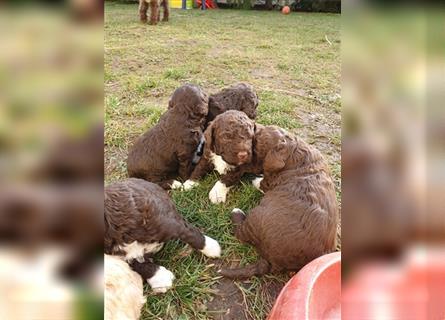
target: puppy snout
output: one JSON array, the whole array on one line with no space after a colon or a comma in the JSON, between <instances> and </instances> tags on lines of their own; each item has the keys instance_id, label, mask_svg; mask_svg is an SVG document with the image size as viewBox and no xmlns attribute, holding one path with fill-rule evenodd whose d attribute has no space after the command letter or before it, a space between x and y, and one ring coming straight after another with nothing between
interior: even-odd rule
<instances>
[{"instance_id":1,"label":"puppy snout","mask_svg":"<svg viewBox=\"0 0 445 320\"><path fill-rule=\"evenodd\" d=\"M238 153L237 156L240 161L244 161L248 160L248 152L244 151L242 151Z\"/></svg>"}]
</instances>

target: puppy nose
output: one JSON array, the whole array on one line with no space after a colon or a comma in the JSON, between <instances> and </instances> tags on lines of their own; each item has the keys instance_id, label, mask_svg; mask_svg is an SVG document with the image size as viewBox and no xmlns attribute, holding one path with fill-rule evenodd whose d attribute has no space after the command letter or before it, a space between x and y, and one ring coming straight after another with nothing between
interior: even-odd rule
<instances>
[{"instance_id":1,"label":"puppy nose","mask_svg":"<svg viewBox=\"0 0 445 320\"><path fill-rule=\"evenodd\" d=\"M244 151L240 152L237 154L238 158L240 161L244 161L247 160L248 156L248 153Z\"/></svg>"}]
</instances>

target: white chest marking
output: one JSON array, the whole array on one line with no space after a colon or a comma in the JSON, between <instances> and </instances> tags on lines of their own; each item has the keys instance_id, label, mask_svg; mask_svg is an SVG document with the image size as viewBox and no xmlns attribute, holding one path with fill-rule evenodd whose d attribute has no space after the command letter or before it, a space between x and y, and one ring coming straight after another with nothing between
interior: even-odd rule
<instances>
[{"instance_id":1,"label":"white chest marking","mask_svg":"<svg viewBox=\"0 0 445 320\"><path fill-rule=\"evenodd\" d=\"M235 166L231 165L230 165L224 161L222 157L214 153L211 153L211 160L214 166L216 171L218 171L219 174L225 174L231 170L235 168Z\"/></svg>"},{"instance_id":2,"label":"white chest marking","mask_svg":"<svg viewBox=\"0 0 445 320\"><path fill-rule=\"evenodd\" d=\"M152 253L152 254L156 253L162 249L163 245L163 243L156 243L158 242L148 244L140 243L136 241L133 242L119 247L119 249L123 250L125 253L125 260L130 261L134 259L138 260L140 263L144 262L144 255L148 253Z\"/></svg>"}]
</instances>

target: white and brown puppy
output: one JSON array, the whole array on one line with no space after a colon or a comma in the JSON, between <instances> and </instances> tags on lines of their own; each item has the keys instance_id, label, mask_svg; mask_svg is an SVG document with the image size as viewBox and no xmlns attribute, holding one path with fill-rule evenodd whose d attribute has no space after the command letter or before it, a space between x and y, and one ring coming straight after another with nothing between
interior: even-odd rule
<instances>
[{"instance_id":1,"label":"white and brown puppy","mask_svg":"<svg viewBox=\"0 0 445 320\"><path fill-rule=\"evenodd\" d=\"M140 275L131 269L129 265L119 257L104 254L104 280L105 284L104 293L104 319L109 320L120 320L124 319L129 320L138 320L141 314L141 308L145 302L145 298L143 295L143 281Z\"/></svg>"},{"instance_id":2,"label":"white and brown puppy","mask_svg":"<svg viewBox=\"0 0 445 320\"><path fill-rule=\"evenodd\" d=\"M283 129L275 126L264 126L254 122L245 115L235 111L224 113L216 118L205 132L206 146L203 159L195 169L191 176L193 180L189 180L184 183L184 189L188 189L197 184L197 179L202 177L205 173L214 168L221 174L220 180L214 186L210 192L209 197L212 203L218 203L225 202L228 193L231 187L238 182L245 173L250 173L258 175L263 175L263 162L269 151L279 143L282 139L290 137L289 133ZM256 178L251 182L258 188L261 178Z\"/></svg>"},{"instance_id":3,"label":"white and brown puppy","mask_svg":"<svg viewBox=\"0 0 445 320\"><path fill-rule=\"evenodd\" d=\"M205 128L207 127L218 115L230 110L236 110L244 112L250 119L255 120L257 113L258 97L255 91L251 85L246 83L237 83L218 92L209 96L208 111ZM195 153L193 164L196 165L199 161L203 153L205 141L203 136Z\"/></svg>"},{"instance_id":4,"label":"white and brown puppy","mask_svg":"<svg viewBox=\"0 0 445 320\"><path fill-rule=\"evenodd\" d=\"M104 247L105 254L118 255L131 264L134 270L147 280L154 292L165 292L171 287L175 276L169 270L153 263L152 258L163 246L163 244L171 240L179 239L185 242L208 257L215 258L220 256L221 249L217 241L201 233L199 229L186 222L178 212L167 192L157 185L141 179L131 178L126 180L109 185L105 189L104 220L105 224Z\"/></svg>"},{"instance_id":5,"label":"white and brown puppy","mask_svg":"<svg viewBox=\"0 0 445 320\"><path fill-rule=\"evenodd\" d=\"M255 124L246 114L240 111L230 110L219 115L210 124L205 131L204 136L206 141L202 158L195 168L190 177L183 185L184 190L188 190L199 184L198 180L210 171L215 170L219 173L224 176L237 167L252 162L253 141L255 129ZM210 200L214 203L225 202L229 187L219 180L213 188L209 195Z\"/></svg>"}]
</instances>

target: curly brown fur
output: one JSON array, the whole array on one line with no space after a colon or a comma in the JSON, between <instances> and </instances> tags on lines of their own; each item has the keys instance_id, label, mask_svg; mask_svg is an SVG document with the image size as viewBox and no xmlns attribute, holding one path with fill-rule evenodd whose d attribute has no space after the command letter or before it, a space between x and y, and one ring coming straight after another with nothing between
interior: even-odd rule
<instances>
[{"instance_id":1,"label":"curly brown fur","mask_svg":"<svg viewBox=\"0 0 445 320\"><path fill-rule=\"evenodd\" d=\"M203 177L209 171L215 169L221 174L221 178L209 194L210 200L215 203L221 202L225 202L225 195L230 187L239 181L245 173L263 174L263 162L266 154L282 139L290 135L284 130L275 126L265 126L255 123L240 111L227 111L216 118L205 131L204 135L206 142L202 159L195 168L190 178L191 181L196 181ZM226 170L218 169L216 162L222 163L226 165ZM215 162L215 155L222 157ZM218 190L219 186L226 190ZM222 199L217 198L223 194ZM243 146L239 149L237 146Z\"/></svg>"},{"instance_id":2,"label":"curly brown fur","mask_svg":"<svg viewBox=\"0 0 445 320\"><path fill-rule=\"evenodd\" d=\"M105 227L104 238L104 253L119 256L130 264L134 270L147 280L154 290L159 290L158 284L149 282L159 277L159 273L170 274L171 281L175 278L172 273L164 268L153 264L152 256L159 251L166 242L177 239L182 240L193 248L201 251L204 255L214 258L220 256L220 247L216 241L202 234L199 229L186 222L176 209L167 192L157 185L141 179L130 178L126 180L109 185L105 189L104 212L104 223Z\"/></svg>"},{"instance_id":3,"label":"curly brown fur","mask_svg":"<svg viewBox=\"0 0 445 320\"><path fill-rule=\"evenodd\" d=\"M189 244L194 248L200 250L204 248L205 238L198 229L187 223L177 211L175 206L167 192L155 184L139 179L131 178L126 180L109 185L105 189L104 216L105 225L104 246L104 252L107 254L125 254L123 247L136 241L141 244L163 243L175 239L180 239Z\"/></svg>"},{"instance_id":4,"label":"curly brown fur","mask_svg":"<svg viewBox=\"0 0 445 320\"><path fill-rule=\"evenodd\" d=\"M205 144L202 158L194 170L190 177L191 180L198 180L206 174L215 168L214 155L220 155L229 166L236 166L251 162L252 158L253 141L255 126L254 122L248 118L246 114L242 112L233 110L228 111L219 115L210 124L204 132Z\"/></svg>"},{"instance_id":5,"label":"curly brown fur","mask_svg":"<svg viewBox=\"0 0 445 320\"><path fill-rule=\"evenodd\" d=\"M256 118L256 111L258 104L258 98L256 93L251 85L244 83L239 83L226 88L215 94L210 95L209 100L209 112L207 118L207 122L214 120L216 116L229 110L238 110L244 112L249 118L254 119Z\"/></svg>"},{"instance_id":6,"label":"curly brown fur","mask_svg":"<svg viewBox=\"0 0 445 320\"><path fill-rule=\"evenodd\" d=\"M144 179L159 184L165 189L170 188L172 181L179 175L184 180L189 177L193 169L192 161L202 136L202 130L208 110L207 104L208 100L206 95L199 87L191 85L183 85L174 92L170 100L167 112L163 114L160 120L155 126L139 137L131 148L128 155L127 166L129 176Z\"/></svg>"},{"instance_id":7,"label":"curly brown fur","mask_svg":"<svg viewBox=\"0 0 445 320\"><path fill-rule=\"evenodd\" d=\"M220 181L229 187L238 182L245 173L259 174L263 174L263 166L264 160L269 151L275 147L282 140L290 137L288 133L283 129L276 126L264 126L257 123L255 126L252 155L252 161L236 167L223 176L222 174Z\"/></svg>"},{"instance_id":8,"label":"curly brown fur","mask_svg":"<svg viewBox=\"0 0 445 320\"><path fill-rule=\"evenodd\" d=\"M270 272L278 272L288 270L297 270L315 258L335 250L338 215L338 210L334 186L328 169L320 152L298 138L287 136L266 155L263 162L264 179L261 183L261 187L265 194L259 205L250 211L245 220L239 219L240 209L235 209L233 213L233 220L235 224L235 234L238 240L254 245L261 258L257 263L244 268L232 269L224 269L220 272L225 276L232 278L245 278Z\"/></svg>"},{"instance_id":9,"label":"curly brown fur","mask_svg":"<svg viewBox=\"0 0 445 320\"><path fill-rule=\"evenodd\" d=\"M168 21L169 17L169 5L168 0L163 0L159 2L159 0L139 0L139 13L141 22L146 23L147 21L147 11L150 6L150 19L149 24L156 25L160 20L160 6L162 6L164 11L163 12L163 17L162 21Z\"/></svg>"}]
</instances>

